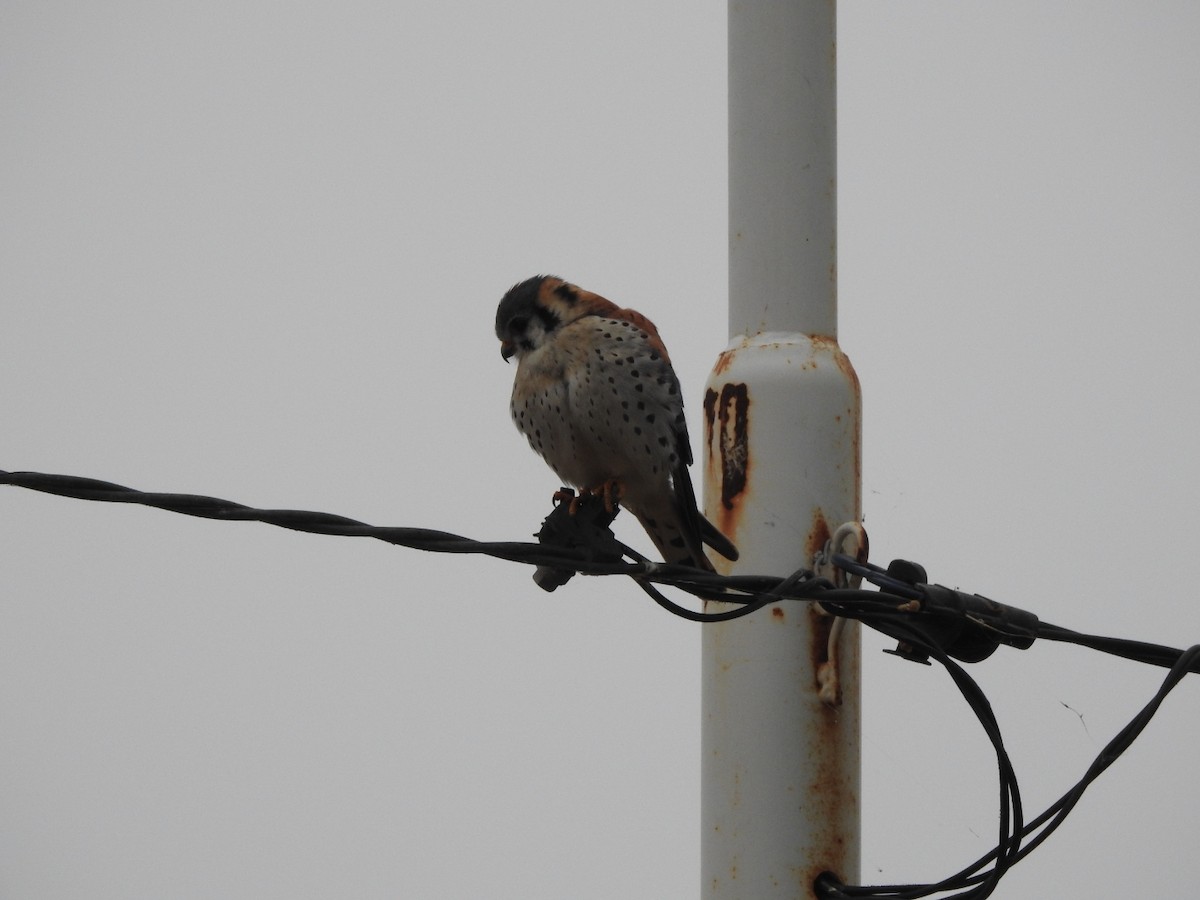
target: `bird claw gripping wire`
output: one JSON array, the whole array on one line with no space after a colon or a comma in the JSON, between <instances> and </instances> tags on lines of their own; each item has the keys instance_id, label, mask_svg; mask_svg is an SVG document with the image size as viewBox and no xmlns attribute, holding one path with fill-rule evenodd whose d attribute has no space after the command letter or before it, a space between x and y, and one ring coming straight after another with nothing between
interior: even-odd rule
<instances>
[{"instance_id":1,"label":"bird claw gripping wire","mask_svg":"<svg viewBox=\"0 0 1200 900\"><path fill-rule=\"evenodd\" d=\"M540 544L548 548L582 556L590 561L603 562L621 562L624 548L615 538L609 527L620 510L615 503L610 506L603 494L583 493L577 497L570 488L563 488L554 494L555 508L545 520L536 536ZM545 591L551 592L571 579L577 573L574 569L539 565L533 575L534 582Z\"/></svg>"},{"instance_id":2,"label":"bird claw gripping wire","mask_svg":"<svg viewBox=\"0 0 1200 900\"><path fill-rule=\"evenodd\" d=\"M827 579L839 588L858 588L862 578L836 565L834 560L835 555L843 554L865 563L868 557L868 537L861 522L849 522L840 526L826 543L825 547L814 555L813 567L816 577ZM846 619L834 616L829 628L825 659L818 664L816 675L819 699L827 706L834 707L841 705L841 697L838 648L846 625ZM831 616L817 601L813 608L823 616Z\"/></svg>"}]
</instances>

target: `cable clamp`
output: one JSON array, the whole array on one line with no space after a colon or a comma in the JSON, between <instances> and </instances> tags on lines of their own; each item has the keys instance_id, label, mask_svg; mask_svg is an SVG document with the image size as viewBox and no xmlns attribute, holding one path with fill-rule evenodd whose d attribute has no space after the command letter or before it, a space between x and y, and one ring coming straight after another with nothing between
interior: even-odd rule
<instances>
[{"instance_id":1,"label":"cable clamp","mask_svg":"<svg viewBox=\"0 0 1200 900\"><path fill-rule=\"evenodd\" d=\"M867 534L861 522L847 522L838 527L822 549L814 554L813 567L815 577L825 579L837 587L858 589L862 577L836 565L835 556L849 557L861 563L866 563L869 548ZM825 658L818 665L816 675L819 697L824 704L831 707L839 706L841 702L838 647L846 625L846 619L835 616L828 633ZM813 604L814 609L823 616L832 615L817 602Z\"/></svg>"},{"instance_id":2,"label":"cable clamp","mask_svg":"<svg viewBox=\"0 0 1200 900\"><path fill-rule=\"evenodd\" d=\"M827 580L837 588L845 588L858 589L862 579L861 574L839 564L837 557L849 558L861 565L866 566L869 553L869 540L862 522L847 522L839 526L823 547L814 554L813 569L815 577Z\"/></svg>"}]
</instances>

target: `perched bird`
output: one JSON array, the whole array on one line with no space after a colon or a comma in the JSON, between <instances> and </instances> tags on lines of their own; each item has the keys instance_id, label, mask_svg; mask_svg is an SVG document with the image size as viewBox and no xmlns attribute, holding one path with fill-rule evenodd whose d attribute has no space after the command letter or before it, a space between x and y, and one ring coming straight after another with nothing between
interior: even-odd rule
<instances>
[{"instance_id":1,"label":"perched bird","mask_svg":"<svg viewBox=\"0 0 1200 900\"><path fill-rule=\"evenodd\" d=\"M737 559L736 547L699 512L687 466L693 463L679 383L655 325L643 315L553 276L536 276L514 285L503 297L497 310L496 329L503 359L518 359L510 410L517 427L567 486L603 496L607 505L617 498L642 524L666 562L713 569L701 546L706 544L728 559Z\"/></svg>"}]
</instances>

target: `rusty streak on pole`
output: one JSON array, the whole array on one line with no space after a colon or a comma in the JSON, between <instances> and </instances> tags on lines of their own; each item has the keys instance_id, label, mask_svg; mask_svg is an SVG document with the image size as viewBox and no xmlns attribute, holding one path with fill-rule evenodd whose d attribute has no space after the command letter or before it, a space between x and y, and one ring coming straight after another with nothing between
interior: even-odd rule
<instances>
[{"instance_id":1,"label":"rusty streak on pole","mask_svg":"<svg viewBox=\"0 0 1200 900\"><path fill-rule=\"evenodd\" d=\"M836 145L835 10L833 0L730 0L729 9L730 255L730 345L717 361L706 391L705 513L739 545L741 560L723 570L785 575L808 565L840 523L861 520L861 403L857 377L837 343L836 288ZM858 880L860 755L859 631L848 625L834 651L841 702L822 697L819 671L829 660L831 620L802 603L782 603L733 622L706 625L703 636L702 889L705 898L808 898L817 874L829 869L850 884Z\"/></svg>"}]
</instances>

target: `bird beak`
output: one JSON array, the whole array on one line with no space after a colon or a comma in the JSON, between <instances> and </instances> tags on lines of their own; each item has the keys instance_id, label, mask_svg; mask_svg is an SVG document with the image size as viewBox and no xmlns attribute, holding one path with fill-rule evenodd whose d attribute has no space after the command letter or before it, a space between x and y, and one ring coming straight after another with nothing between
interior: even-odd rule
<instances>
[{"instance_id":1,"label":"bird beak","mask_svg":"<svg viewBox=\"0 0 1200 900\"><path fill-rule=\"evenodd\" d=\"M515 346L513 342L509 340L501 340L501 357L507 362L515 353Z\"/></svg>"}]
</instances>

